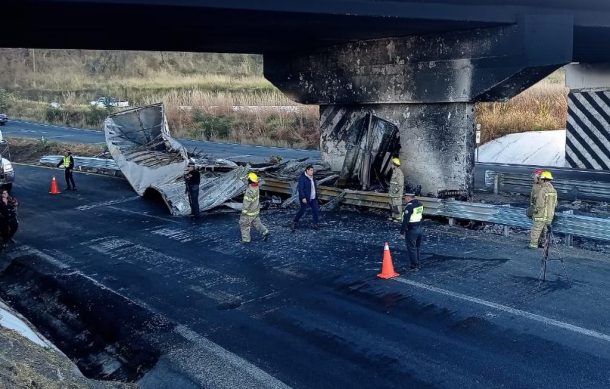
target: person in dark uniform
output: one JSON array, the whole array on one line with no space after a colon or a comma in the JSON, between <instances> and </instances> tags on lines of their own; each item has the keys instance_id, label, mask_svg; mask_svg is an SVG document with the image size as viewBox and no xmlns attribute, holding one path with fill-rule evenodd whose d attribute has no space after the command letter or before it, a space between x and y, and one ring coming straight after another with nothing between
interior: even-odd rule
<instances>
[{"instance_id":1,"label":"person in dark uniform","mask_svg":"<svg viewBox=\"0 0 610 389\"><path fill-rule=\"evenodd\" d=\"M424 208L421 202L415 198L413 194L405 194L404 198L407 203L405 206L400 233L401 237L405 238L410 264L410 269L414 271L418 271L420 267L420 249L423 235L423 231L421 224Z\"/></svg>"},{"instance_id":2,"label":"person in dark uniform","mask_svg":"<svg viewBox=\"0 0 610 389\"><path fill-rule=\"evenodd\" d=\"M77 191L73 177L74 160L72 154L70 150L66 150L66 152L63 158L57 165L57 167L64 166L65 170L65 178L67 186L66 190L70 190Z\"/></svg>"},{"instance_id":3,"label":"person in dark uniform","mask_svg":"<svg viewBox=\"0 0 610 389\"><path fill-rule=\"evenodd\" d=\"M9 243L14 243L16 242L12 239L18 229L17 210L18 202L16 198L10 196L5 188L1 193L0 202L0 230L3 241L3 248Z\"/></svg>"},{"instance_id":4,"label":"person in dark uniform","mask_svg":"<svg viewBox=\"0 0 610 389\"><path fill-rule=\"evenodd\" d=\"M186 173L184 177L186 186L185 191L188 195L190 205L191 209L191 216L196 218L200 216L199 202L198 202L200 179L200 175L199 171L195 168L195 164L193 162L189 162Z\"/></svg>"}]
</instances>

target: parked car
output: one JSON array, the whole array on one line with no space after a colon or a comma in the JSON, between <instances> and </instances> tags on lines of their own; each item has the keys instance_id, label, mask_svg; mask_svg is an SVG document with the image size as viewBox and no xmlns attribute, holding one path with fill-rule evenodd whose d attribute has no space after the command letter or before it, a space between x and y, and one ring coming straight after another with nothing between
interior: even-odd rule
<instances>
[{"instance_id":1,"label":"parked car","mask_svg":"<svg viewBox=\"0 0 610 389\"><path fill-rule=\"evenodd\" d=\"M5 125L8 121L8 116L5 114L0 113L0 126L3 125Z\"/></svg>"},{"instance_id":2,"label":"parked car","mask_svg":"<svg viewBox=\"0 0 610 389\"><path fill-rule=\"evenodd\" d=\"M95 100L90 102L90 105L95 106L99 108L114 107L118 107L122 108L125 107L129 107L129 103L128 101L120 100L114 98L102 96Z\"/></svg>"},{"instance_id":3,"label":"parked car","mask_svg":"<svg viewBox=\"0 0 610 389\"><path fill-rule=\"evenodd\" d=\"M14 169L11 162L7 159L3 157L1 160L0 175L0 186L5 188L11 191L12 187L14 181L15 175Z\"/></svg>"}]
</instances>

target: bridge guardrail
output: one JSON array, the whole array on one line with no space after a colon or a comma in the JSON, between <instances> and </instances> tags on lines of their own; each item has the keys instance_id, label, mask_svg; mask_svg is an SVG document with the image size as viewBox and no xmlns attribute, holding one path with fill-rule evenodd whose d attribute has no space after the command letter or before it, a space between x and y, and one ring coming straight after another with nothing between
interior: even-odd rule
<instances>
[{"instance_id":1,"label":"bridge guardrail","mask_svg":"<svg viewBox=\"0 0 610 389\"><path fill-rule=\"evenodd\" d=\"M610 199L610 183L599 182L561 179L555 179L552 184L558 192L560 198L567 199L591 199L606 200ZM531 193L532 181L531 177L515 174L508 174L500 173L500 186L504 191L511 192L519 191L527 194Z\"/></svg>"},{"instance_id":2,"label":"bridge guardrail","mask_svg":"<svg viewBox=\"0 0 610 389\"><path fill-rule=\"evenodd\" d=\"M114 159L87 157L74 156L74 160L76 168L82 167L98 169L119 170L118 166L114 160ZM46 155L41 158L39 162L44 165L55 166L64 158L60 155Z\"/></svg>"},{"instance_id":3,"label":"bridge guardrail","mask_svg":"<svg viewBox=\"0 0 610 389\"><path fill-rule=\"evenodd\" d=\"M606 171L584 170L564 168L547 168L553 171L554 178L553 183L561 200L583 200L610 201L610 172ZM494 192L517 193L529 195L531 191L532 181L531 173L534 167L522 165L510 165L485 163L477 165L476 168L479 172L476 188Z\"/></svg>"},{"instance_id":4,"label":"bridge guardrail","mask_svg":"<svg viewBox=\"0 0 610 389\"><path fill-rule=\"evenodd\" d=\"M533 222L525 215L525 209L508 205L499 205L475 203L451 200L443 200L425 197L417 197L424 204L424 214L428 216L438 216L456 219L471 220L527 229L531 228ZM571 237L575 236L610 241L610 219L595 217L576 215L565 213L557 213L553 225L554 232L564 234L568 237L567 242L571 242ZM353 190L344 190L337 188L321 186L318 189L321 200L330 200L345 192L345 196L341 203L378 209L389 209L389 196L385 193L366 192ZM275 179L264 178L260 190L278 193L292 194L291 183Z\"/></svg>"}]
</instances>

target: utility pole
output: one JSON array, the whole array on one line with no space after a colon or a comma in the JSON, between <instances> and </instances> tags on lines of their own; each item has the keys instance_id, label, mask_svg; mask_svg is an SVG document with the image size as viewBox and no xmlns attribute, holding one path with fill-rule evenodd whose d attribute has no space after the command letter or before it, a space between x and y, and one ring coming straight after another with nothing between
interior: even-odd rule
<instances>
[{"instance_id":1,"label":"utility pole","mask_svg":"<svg viewBox=\"0 0 610 389\"><path fill-rule=\"evenodd\" d=\"M36 62L35 53L35 49L30 49L30 51L32 59L33 68L33 72L36 73Z\"/></svg>"},{"instance_id":2,"label":"utility pole","mask_svg":"<svg viewBox=\"0 0 610 389\"><path fill-rule=\"evenodd\" d=\"M481 124L477 123L476 126L476 149L475 147L476 153L476 161L478 164L479 160L479 148L481 137Z\"/></svg>"}]
</instances>

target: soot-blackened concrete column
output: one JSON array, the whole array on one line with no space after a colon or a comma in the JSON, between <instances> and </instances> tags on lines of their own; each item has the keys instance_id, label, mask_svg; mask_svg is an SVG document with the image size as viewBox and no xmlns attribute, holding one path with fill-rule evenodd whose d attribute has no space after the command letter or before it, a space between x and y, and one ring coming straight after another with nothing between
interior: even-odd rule
<instances>
[{"instance_id":1,"label":"soot-blackened concrete column","mask_svg":"<svg viewBox=\"0 0 610 389\"><path fill-rule=\"evenodd\" d=\"M474 105L470 103L440 103L436 104L407 104L404 111L404 120L400 125L401 159L405 164L405 178L407 182L418 183L421 187L423 195L435 195L441 190L457 190L466 192L470 194L474 185L473 177L475 141Z\"/></svg>"},{"instance_id":2,"label":"soot-blackened concrete column","mask_svg":"<svg viewBox=\"0 0 610 389\"><path fill-rule=\"evenodd\" d=\"M438 104L376 104L356 106L352 105L345 106L333 105L321 106L321 142L320 147L323 159L328 162L333 170L340 171L345 159L350 130L353 125L370 113L389 122L399 128L401 147L400 157L407 186L411 191L420 186L422 194L436 196L439 190L458 190L468 192L472 186L473 176L475 133L473 103L440 103Z\"/></svg>"},{"instance_id":3,"label":"soot-blackened concrete column","mask_svg":"<svg viewBox=\"0 0 610 389\"><path fill-rule=\"evenodd\" d=\"M397 126L400 133L402 168L411 187L421 186L423 193L436 195L440 190L462 190L472 194L475 144L473 103L480 101L505 100L517 94L572 60L573 19L562 16L523 16L513 25L439 34L354 42L306 53L287 53L264 56L266 77L288 96L299 102L321 105L321 148L323 157L336 171L341 169L350 132L357 128L360 119L370 113Z\"/></svg>"}]
</instances>

